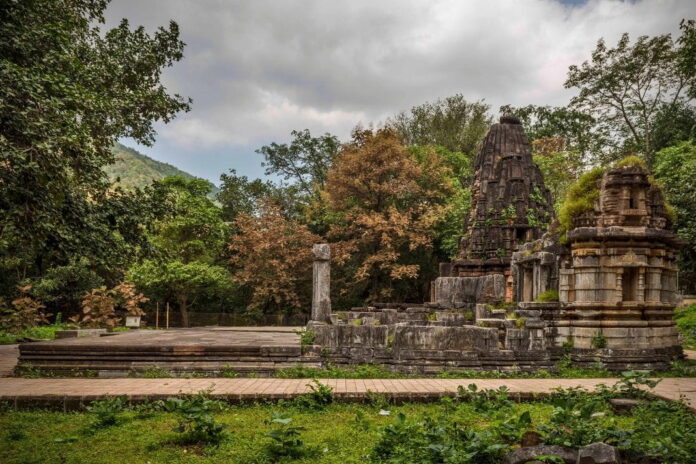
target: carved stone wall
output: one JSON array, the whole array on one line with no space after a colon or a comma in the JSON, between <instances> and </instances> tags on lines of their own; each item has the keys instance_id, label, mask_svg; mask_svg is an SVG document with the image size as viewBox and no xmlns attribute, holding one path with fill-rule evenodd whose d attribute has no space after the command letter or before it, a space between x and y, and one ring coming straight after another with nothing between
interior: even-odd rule
<instances>
[{"instance_id":1,"label":"carved stone wall","mask_svg":"<svg viewBox=\"0 0 696 464\"><path fill-rule=\"evenodd\" d=\"M660 190L652 184L646 172L638 166L625 166L610 170L602 178L598 186L600 190L599 200L592 211L574 219L575 228L567 233L571 253L562 261L559 271L559 297L567 325L558 329L558 336L573 344L576 358L580 360L599 358L614 362L624 361L635 367L665 364L681 356L681 349L673 318L674 309L678 301L676 252L681 242L670 229L671 225Z\"/></svg>"},{"instance_id":2,"label":"carved stone wall","mask_svg":"<svg viewBox=\"0 0 696 464\"><path fill-rule=\"evenodd\" d=\"M512 117L502 117L499 124L492 125L475 160L475 175L472 188L472 211L467 219L464 234L461 240L459 256L452 263L450 276L471 277L499 273L508 276L511 255L525 242L540 238L554 215L550 193L544 185L541 173L532 160L531 148L520 121Z\"/></svg>"}]
</instances>

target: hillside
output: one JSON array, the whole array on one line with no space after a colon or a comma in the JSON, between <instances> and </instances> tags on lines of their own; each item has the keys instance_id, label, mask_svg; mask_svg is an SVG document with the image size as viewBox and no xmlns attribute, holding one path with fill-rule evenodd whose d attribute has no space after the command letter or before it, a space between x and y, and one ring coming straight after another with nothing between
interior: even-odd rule
<instances>
[{"instance_id":1,"label":"hillside","mask_svg":"<svg viewBox=\"0 0 696 464\"><path fill-rule=\"evenodd\" d=\"M133 149L117 143L112 150L116 158L115 163L105 167L105 171L109 177L114 182L120 178L118 185L125 189L130 189L138 187L142 188L152 183L152 181L161 179L168 176L180 176L188 179L195 178L192 175L169 164L157 161ZM220 190L211 183L211 196L213 196Z\"/></svg>"}]
</instances>

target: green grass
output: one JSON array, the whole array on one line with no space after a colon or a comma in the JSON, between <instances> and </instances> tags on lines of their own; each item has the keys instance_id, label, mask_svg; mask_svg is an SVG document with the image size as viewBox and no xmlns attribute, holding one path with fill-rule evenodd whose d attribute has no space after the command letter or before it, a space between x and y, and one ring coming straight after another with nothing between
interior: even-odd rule
<instances>
[{"instance_id":1,"label":"green grass","mask_svg":"<svg viewBox=\"0 0 696 464\"><path fill-rule=\"evenodd\" d=\"M95 408L90 413L73 413L7 410L0 415L0 462L8 464L53 462L107 464L124 463L256 463L287 462L310 463L415 462L402 457L425 452L449 436L462 446L471 446L472 439L462 441L458 433L476 434L498 444L502 453L519 445L519 438L525 430L541 432L543 442L554 443L566 440L579 447L597 439L606 439L633 454L649 454L660 457L662 462L687 462L696 450L696 417L682 405L651 401L628 416L616 416L606 402L606 396L568 391L555 399L535 402L512 403L498 392L485 392L471 395L466 402L448 399L432 404L409 403L403 405L330 403L317 408L301 406L307 402L283 402L242 406L214 405L211 413L214 423L224 425L225 437L219 446L186 442L174 430L182 417L175 412L162 412L162 408L135 407L121 411L117 408ZM271 431L281 428L278 424L280 417L291 420L290 427L298 427L301 458L274 460L270 455ZM590 403L595 414L582 416L581 411ZM562 429L557 428L558 421L567 421ZM109 414L109 421L103 419L105 409ZM471 460L455 462L499 462ZM380 414L380 410L389 410L389 415ZM106 407L119 402L107 401Z\"/></svg>"},{"instance_id":2,"label":"green grass","mask_svg":"<svg viewBox=\"0 0 696 464\"><path fill-rule=\"evenodd\" d=\"M17 343L24 338L43 339L55 339L55 332L59 330L64 330L66 327L62 323L57 325L46 325L23 330L16 333L5 331L0 331L0 344Z\"/></svg>"}]
</instances>

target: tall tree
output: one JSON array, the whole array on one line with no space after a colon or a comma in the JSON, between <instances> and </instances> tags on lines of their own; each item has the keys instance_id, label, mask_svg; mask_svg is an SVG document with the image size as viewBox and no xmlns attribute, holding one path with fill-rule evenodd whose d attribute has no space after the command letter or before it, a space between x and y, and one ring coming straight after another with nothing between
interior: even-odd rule
<instances>
[{"instance_id":1,"label":"tall tree","mask_svg":"<svg viewBox=\"0 0 696 464\"><path fill-rule=\"evenodd\" d=\"M441 157L431 150L422 153L423 158L419 163L401 143L398 134L388 129L374 131L355 129L351 142L344 146L328 176L327 191L331 208L338 218L327 235L335 242L336 260L346 271L345 285L361 296L373 301L395 296L395 287L398 283L416 278L421 270L419 263L411 259L423 250L432 248L436 225L442 218L451 185L446 179L453 174L444 164Z\"/></svg>"},{"instance_id":2,"label":"tall tree","mask_svg":"<svg viewBox=\"0 0 696 464\"><path fill-rule=\"evenodd\" d=\"M318 137L312 137L309 130L305 129L301 131L294 130L290 133L294 138L290 144L278 144L274 142L269 145L262 147L256 152L263 155L265 159L266 174L271 175L275 174L280 176L309 198L314 197L318 189L323 188L326 178L326 174L332 162L340 147L340 143L336 137L327 133Z\"/></svg>"},{"instance_id":3,"label":"tall tree","mask_svg":"<svg viewBox=\"0 0 696 464\"><path fill-rule=\"evenodd\" d=\"M267 313L272 312L289 313L305 311L309 308L312 256L312 245L319 242L320 238L309 231L307 227L286 216L276 203L269 201L261 201L259 214L255 216L243 213L236 218L235 227L238 231L231 239L230 247L235 278L239 283L248 287L251 292L250 310Z\"/></svg>"},{"instance_id":4,"label":"tall tree","mask_svg":"<svg viewBox=\"0 0 696 464\"><path fill-rule=\"evenodd\" d=\"M173 214L155 221L150 239L157 249L156 258L147 259L129 268L129 278L152 300L175 300L185 327L189 325L189 313L195 305L215 300L218 305L221 300L232 299L235 287L228 270L224 265L227 240L231 232L228 224L223 221L222 211L209 197L210 183L201 179L186 179L179 177L167 177L159 183L165 189L172 204Z\"/></svg>"},{"instance_id":5,"label":"tall tree","mask_svg":"<svg viewBox=\"0 0 696 464\"><path fill-rule=\"evenodd\" d=\"M655 146L653 131L656 115L663 104L676 104L683 99L695 76L690 76L678 62L679 50L669 34L653 37L641 36L631 45L628 33L623 35L614 48L608 48L603 39L599 40L590 60L579 66L570 66L565 88L578 88L579 94L571 100L571 106L594 116L616 140L624 142L623 152L640 152L650 164L654 162ZM615 157L623 155L620 151Z\"/></svg>"},{"instance_id":6,"label":"tall tree","mask_svg":"<svg viewBox=\"0 0 696 464\"><path fill-rule=\"evenodd\" d=\"M682 248L680 267L681 272L680 283L688 292L696 292L696 200L696 183L693 176L696 171L696 141L691 140L663 149L657 153L654 171L656 177L661 184L666 197L675 208L677 220L675 226L677 233L686 241L686 246Z\"/></svg>"},{"instance_id":7,"label":"tall tree","mask_svg":"<svg viewBox=\"0 0 696 464\"><path fill-rule=\"evenodd\" d=\"M189 100L168 93L160 81L162 70L181 59L184 45L179 39L179 28L174 22L150 35L141 27L132 29L126 19L112 30L101 30L107 0L33 0L29 1L3 1L0 10L0 251L3 266L22 278L39 276L51 267L68 265L75 256L86 256L90 262L111 260L116 244L139 230L138 225L130 231L118 226L129 221L112 213L131 201L132 197L107 192L107 179L101 168L112 161L111 147L118 138L128 136L148 146L154 139L153 121L170 121L177 112L189 110Z\"/></svg>"},{"instance_id":8,"label":"tall tree","mask_svg":"<svg viewBox=\"0 0 696 464\"><path fill-rule=\"evenodd\" d=\"M482 101L469 102L460 93L449 97L426 103L414 107L408 112L404 111L387 120L387 126L402 136L402 142L406 145L437 145L442 146L453 152L462 152L473 159L478 145L483 138L491 122L491 117L488 112L491 107Z\"/></svg>"}]
</instances>

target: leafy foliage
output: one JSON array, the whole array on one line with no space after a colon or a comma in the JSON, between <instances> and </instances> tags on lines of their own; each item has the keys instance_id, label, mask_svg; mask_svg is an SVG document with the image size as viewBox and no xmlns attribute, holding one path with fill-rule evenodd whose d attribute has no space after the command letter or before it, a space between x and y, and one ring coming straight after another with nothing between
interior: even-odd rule
<instances>
[{"instance_id":1,"label":"leafy foliage","mask_svg":"<svg viewBox=\"0 0 696 464\"><path fill-rule=\"evenodd\" d=\"M401 138L404 145L416 145L423 146L428 145L441 146L452 152L461 152L471 160L475 156L477 147L482 140L491 122L491 118L488 112L491 107L482 101L468 102L460 93L449 97L426 103L414 107L408 112L401 112L388 120L386 126L396 132Z\"/></svg>"},{"instance_id":2,"label":"leafy foliage","mask_svg":"<svg viewBox=\"0 0 696 464\"><path fill-rule=\"evenodd\" d=\"M677 327L685 339L688 347L696 347L696 305L691 305L675 310L675 315L674 317L676 321Z\"/></svg>"},{"instance_id":3,"label":"leafy foliage","mask_svg":"<svg viewBox=\"0 0 696 464\"><path fill-rule=\"evenodd\" d=\"M685 286L686 291L696 291L696 201L696 184L693 178L693 174L696 170L696 141L686 141L671 147L665 148L657 153L654 171L656 178L660 183L666 198L672 204L676 211L676 220L675 227L678 235L686 241L687 245L682 250L680 267L682 271L680 283Z\"/></svg>"},{"instance_id":4,"label":"leafy foliage","mask_svg":"<svg viewBox=\"0 0 696 464\"><path fill-rule=\"evenodd\" d=\"M178 25L174 22L150 35L142 28L132 29L126 19L111 30L100 29L107 1L66 0L62 1L8 2L0 12L0 120L0 249L2 272L13 277L1 292L8 295L19 280L41 276L53 267L66 265L79 257L87 258L91 267L111 279L123 271L123 264L136 257L145 245L143 229L149 211L141 194L110 191L102 168L113 160L111 148L119 137L131 137L140 143L149 144L154 140L153 122L157 120L168 122L177 112L189 110L189 101L177 95L170 95L160 81L162 69L181 59L184 45L179 39ZM125 209L130 213L125 217L121 214Z\"/></svg>"},{"instance_id":5,"label":"leafy foliage","mask_svg":"<svg viewBox=\"0 0 696 464\"><path fill-rule=\"evenodd\" d=\"M312 245L319 242L320 238L311 233L306 226L285 217L277 205L265 201L261 206L259 215L240 214L234 223L238 233L233 236L230 245L232 265L235 269L234 276L239 283L251 288L251 296L249 308L267 312L295 311L308 305L309 286L311 281Z\"/></svg>"},{"instance_id":6,"label":"leafy foliage","mask_svg":"<svg viewBox=\"0 0 696 464\"><path fill-rule=\"evenodd\" d=\"M341 145L336 137L327 133L319 137L312 137L308 129L300 131L294 130L290 133L294 138L290 145L273 143L256 151L265 157L266 174L277 174L282 176L284 180L289 181L308 197L314 196L319 189L324 187L328 170Z\"/></svg>"},{"instance_id":7,"label":"leafy foliage","mask_svg":"<svg viewBox=\"0 0 696 464\"><path fill-rule=\"evenodd\" d=\"M396 134L389 130L354 130L352 142L344 146L328 176L327 187L331 210L340 214L340 220L332 225L328 235L334 243L335 260L347 273L340 285L370 300L380 300L394 295L394 283L416 278L420 270L420 264L408 260L416 253L432 249L435 225L442 220L447 195L453 190L445 178L450 171L434 151L423 152L423 162L418 163L401 144Z\"/></svg>"},{"instance_id":8,"label":"leafy foliage","mask_svg":"<svg viewBox=\"0 0 696 464\"><path fill-rule=\"evenodd\" d=\"M265 435L271 440L267 445L267 452L273 459L288 458L299 459L310 453L310 449L306 447L301 437L301 433L306 430L304 427L292 425L292 418L281 414L275 413L268 423L277 426Z\"/></svg>"},{"instance_id":9,"label":"leafy foliage","mask_svg":"<svg viewBox=\"0 0 696 464\"><path fill-rule=\"evenodd\" d=\"M31 298L28 293L31 288L30 286L25 286L18 289L21 293L20 297L15 299L11 303L11 308L3 308L1 300L0 303L0 329L12 332L17 332L35 327L40 324L47 323L49 314L44 311L45 307L42 303Z\"/></svg>"},{"instance_id":10,"label":"leafy foliage","mask_svg":"<svg viewBox=\"0 0 696 464\"><path fill-rule=\"evenodd\" d=\"M594 116L605 126L607 132L625 141L624 151L640 151L651 166L656 149L653 136L655 117L662 104L673 104L679 102L692 78L678 63L679 50L669 34L652 37L641 36L631 45L628 34L623 34L615 48L608 48L603 39L599 40L590 60L579 66L570 66L565 88L579 88L579 94L571 100L571 106Z\"/></svg>"}]
</instances>

